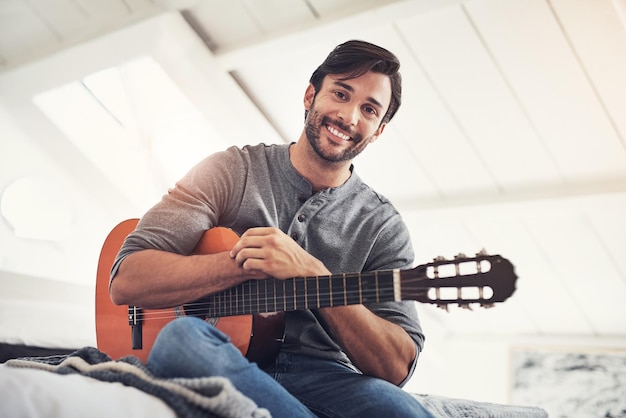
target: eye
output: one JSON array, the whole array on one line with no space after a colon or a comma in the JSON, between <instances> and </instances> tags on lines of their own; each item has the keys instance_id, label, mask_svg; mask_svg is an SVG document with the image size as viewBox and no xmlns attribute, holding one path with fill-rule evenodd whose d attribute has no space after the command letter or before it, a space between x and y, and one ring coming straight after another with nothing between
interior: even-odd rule
<instances>
[{"instance_id":1,"label":"eye","mask_svg":"<svg viewBox=\"0 0 626 418\"><path fill-rule=\"evenodd\" d=\"M374 107L369 105L365 105L364 107L363 105L363 111L367 116L372 117L376 117L378 114L378 110Z\"/></svg>"},{"instance_id":2,"label":"eye","mask_svg":"<svg viewBox=\"0 0 626 418\"><path fill-rule=\"evenodd\" d=\"M364 111L369 114L375 115L377 114L377 110L374 107L370 106L364 106Z\"/></svg>"},{"instance_id":3,"label":"eye","mask_svg":"<svg viewBox=\"0 0 626 418\"><path fill-rule=\"evenodd\" d=\"M346 100L347 98L347 94L346 94L342 91L337 90L337 91L334 92L335 96L341 100Z\"/></svg>"}]
</instances>

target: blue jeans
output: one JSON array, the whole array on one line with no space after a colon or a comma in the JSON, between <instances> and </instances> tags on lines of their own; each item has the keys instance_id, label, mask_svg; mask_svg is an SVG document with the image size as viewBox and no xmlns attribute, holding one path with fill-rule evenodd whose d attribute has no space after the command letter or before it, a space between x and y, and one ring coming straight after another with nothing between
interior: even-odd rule
<instances>
[{"instance_id":1,"label":"blue jeans","mask_svg":"<svg viewBox=\"0 0 626 418\"><path fill-rule=\"evenodd\" d=\"M161 331L151 351L147 365L155 375L163 377L195 377L218 376L227 377L238 390L253 400L258 406L268 409L274 418L319 417L337 418L350 417L411 417L428 418L432 417L414 397L400 388L384 380L362 375L346 366L334 361L287 353L280 353L276 362L264 371L247 360L229 341L228 336L200 319L192 317L183 317L168 323Z\"/></svg>"}]
</instances>

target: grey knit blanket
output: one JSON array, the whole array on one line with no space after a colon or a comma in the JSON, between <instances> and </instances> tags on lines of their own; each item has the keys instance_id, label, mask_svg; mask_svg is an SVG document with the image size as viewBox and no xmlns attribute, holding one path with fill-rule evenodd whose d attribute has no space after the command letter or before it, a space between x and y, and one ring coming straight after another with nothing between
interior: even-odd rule
<instances>
[{"instance_id":1,"label":"grey knit blanket","mask_svg":"<svg viewBox=\"0 0 626 418\"><path fill-rule=\"evenodd\" d=\"M106 354L93 347L86 347L67 355L43 357L25 357L6 361L5 366L47 370L59 374L77 374L107 382L117 382L136 388L161 399L180 417L199 418L248 418L270 418L270 413L265 409L259 408L253 401L235 389L227 378L215 377L184 379L161 379L152 375L138 358L130 356L114 361Z\"/></svg>"}]
</instances>

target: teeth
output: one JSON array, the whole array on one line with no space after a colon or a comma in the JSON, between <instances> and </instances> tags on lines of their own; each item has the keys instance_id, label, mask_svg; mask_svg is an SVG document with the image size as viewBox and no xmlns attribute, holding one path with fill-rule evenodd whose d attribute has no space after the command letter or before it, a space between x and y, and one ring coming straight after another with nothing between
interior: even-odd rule
<instances>
[{"instance_id":1,"label":"teeth","mask_svg":"<svg viewBox=\"0 0 626 418\"><path fill-rule=\"evenodd\" d=\"M350 137L342 133L336 129L331 126L327 126L327 129L334 135L342 139L347 141L351 139Z\"/></svg>"}]
</instances>

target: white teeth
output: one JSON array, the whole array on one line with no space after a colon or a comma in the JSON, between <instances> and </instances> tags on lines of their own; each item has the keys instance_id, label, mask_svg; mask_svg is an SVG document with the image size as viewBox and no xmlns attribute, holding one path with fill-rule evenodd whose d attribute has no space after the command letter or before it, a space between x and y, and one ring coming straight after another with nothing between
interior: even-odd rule
<instances>
[{"instance_id":1,"label":"white teeth","mask_svg":"<svg viewBox=\"0 0 626 418\"><path fill-rule=\"evenodd\" d=\"M340 132L336 129L331 126L328 126L327 124L327 129L334 135L342 139L347 141L351 139L350 137Z\"/></svg>"}]
</instances>

